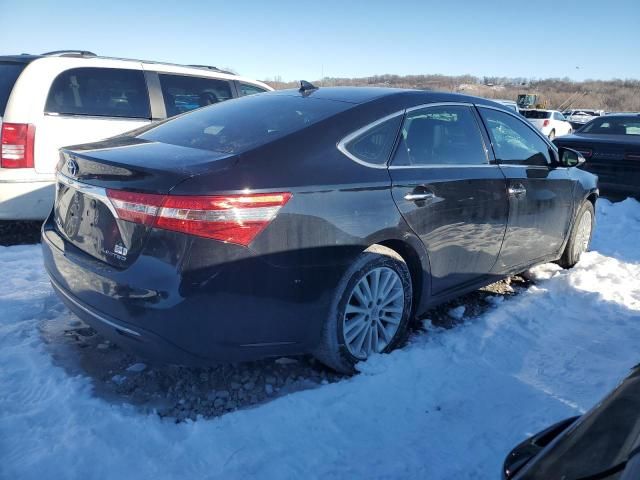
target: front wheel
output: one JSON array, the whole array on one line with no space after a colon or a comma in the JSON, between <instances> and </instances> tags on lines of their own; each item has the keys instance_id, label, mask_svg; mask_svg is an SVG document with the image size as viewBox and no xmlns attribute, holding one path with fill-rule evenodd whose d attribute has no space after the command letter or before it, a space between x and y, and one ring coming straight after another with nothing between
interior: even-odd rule
<instances>
[{"instance_id":1,"label":"front wheel","mask_svg":"<svg viewBox=\"0 0 640 480\"><path fill-rule=\"evenodd\" d=\"M407 337L412 309L413 294L411 277L407 265L400 255L390 249L380 245L373 245L361 254L343 276L336 289L329 314L324 327L321 341L313 356L337 371L344 373L353 373L355 364L376 353L387 353L403 344Z\"/></svg>"},{"instance_id":2,"label":"front wheel","mask_svg":"<svg viewBox=\"0 0 640 480\"><path fill-rule=\"evenodd\" d=\"M585 201L578 210L568 241L562 256L557 263L564 268L570 268L577 264L582 254L588 250L591 241L595 219L594 209L593 204L589 201Z\"/></svg>"}]
</instances>

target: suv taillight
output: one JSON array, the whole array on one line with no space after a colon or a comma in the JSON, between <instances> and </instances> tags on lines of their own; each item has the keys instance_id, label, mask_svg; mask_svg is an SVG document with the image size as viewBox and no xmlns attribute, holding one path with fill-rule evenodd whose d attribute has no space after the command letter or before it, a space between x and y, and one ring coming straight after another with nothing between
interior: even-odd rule
<instances>
[{"instance_id":1,"label":"suv taillight","mask_svg":"<svg viewBox=\"0 0 640 480\"><path fill-rule=\"evenodd\" d=\"M0 142L1 146L0 157L0 167L5 168L34 168L34 148L35 128L34 124L7 123L3 123L0 134Z\"/></svg>"},{"instance_id":2,"label":"suv taillight","mask_svg":"<svg viewBox=\"0 0 640 480\"><path fill-rule=\"evenodd\" d=\"M219 196L177 196L135 193L108 189L107 195L117 212L120 219L145 225L247 246L276 216L281 207L285 205L291 197L291 193L285 192L229 195Z\"/></svg>"},{"instance_id":3,"label":"suv taillight","mask_svg":"<svg viewBox=\"0 0 640 480\"><path fill-rule=\"evenodd\" d=\"M549 119L545 119L543 123L543 127L547 127L548 126L550 122Z\"/></svg>"}]
</instances>

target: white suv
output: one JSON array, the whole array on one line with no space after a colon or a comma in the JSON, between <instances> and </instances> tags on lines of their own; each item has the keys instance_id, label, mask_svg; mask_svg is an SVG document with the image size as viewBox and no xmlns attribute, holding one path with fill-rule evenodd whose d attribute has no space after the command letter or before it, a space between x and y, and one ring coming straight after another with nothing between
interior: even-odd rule
<instances>
[{"instance_id":1,"label":"white suv","mask_svg":"<svg viewBox=\"0 0 640 480\"><path fill-rule=\"evenodd\" d=\"M531 109L527 110L522 110L519 112L542 133L552 141L555 137L571 134L574 131L572 126L559 111L553 110Z\"/></svg>"},{"instance_id":2,"label":"white suv","mask_svg":"<svg viewBox=\"0 0 640 480\"><path fill-rule=\"evenodd\" d=\"M52 206L54 193L54 174L61 147L100 140L197 108L241 96L272 90L268 85L207 66L187 66L136 60L100 57L88 51L61 51L40 55L0 56L0 220L40 220L46 218Z\"/></svg>"}]
</instances>

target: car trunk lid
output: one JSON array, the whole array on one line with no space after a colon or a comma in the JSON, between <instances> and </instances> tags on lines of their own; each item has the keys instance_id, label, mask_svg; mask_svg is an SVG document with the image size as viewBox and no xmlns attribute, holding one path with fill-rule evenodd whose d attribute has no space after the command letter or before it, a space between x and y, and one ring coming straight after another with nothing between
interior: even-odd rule
<instances>
[{"instance_id":1,"label":"car trunk lid","mask_svg":"<svg viewBox=\"0 0 640 480\"><path fill-rule=\"evenodd\" d=\"M159 202L179 183L204 171L229 168L230 155L190 148L145 141L129 137L120 137L111 140L62 150L58 170L54 216L56 228L68 242L95 258L117 267L125 268L135 260L142 250L153 227L151 222L139 223L125 220L118 212L129 195L143 193ZM149 205L149 211L153 212L154 205Z\"/></svg>"}]
</instances>

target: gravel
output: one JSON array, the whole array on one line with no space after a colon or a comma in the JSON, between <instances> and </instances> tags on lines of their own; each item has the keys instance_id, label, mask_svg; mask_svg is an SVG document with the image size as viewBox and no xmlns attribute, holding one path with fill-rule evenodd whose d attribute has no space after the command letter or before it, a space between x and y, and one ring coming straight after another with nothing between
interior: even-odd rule
<instances>
[{"instance_id":1,"label":"gravel","mask_svg":"<svg viewBox=\"0 0 640 480\"><path fill-rule=\"evenodd\" d=\"M40 239L40 228L43 222L39 221L0 221L0 246L7 246L23 244L32 244L39 243Z\"/></svg>"},{"instance_id":2,"label":"gravel","mask_svg":"<svg viewBox=\"0 0 640 480\"><path fill-rule=\"evenodd\" d=\"M46 320L41 326L41 331L55 359L72 374L87 375L93 380L95 393L110 402L116 401L128 403L143 411L172 419L177 422L215 417L240 408L249 408L296 391L320 387L347 378L327 368L310 356L288 357L243 363L220 365L204 368L190 368L178 366L152 365L106 340L70 314L66 322ZM469 321L497 303L527 287L531 283L522 277L499 282L431 310L423 320L440 327L451 328ZM60 362L60 358L73 358L73 362ZM420 325L416 325L416 333L421 334ZM64 355L56 355L61 349L65 349ZM451 310L461 313L452 317ZM55 307L62 310L62 304Z\"/></svg>"}]
</instances>

